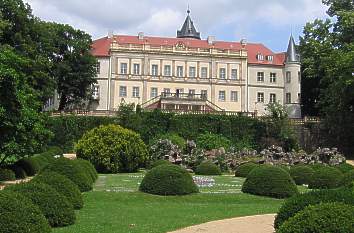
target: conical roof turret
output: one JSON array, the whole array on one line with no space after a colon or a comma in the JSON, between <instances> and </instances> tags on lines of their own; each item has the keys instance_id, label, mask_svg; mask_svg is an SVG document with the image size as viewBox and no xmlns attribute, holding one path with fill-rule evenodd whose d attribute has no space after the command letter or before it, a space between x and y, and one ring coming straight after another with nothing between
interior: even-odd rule
<instances>
[{"instance_id":1,"label":"conical roof turret","mask_svg":"<svg viewBox=\"0 0 354 233\"><path fill-rule=\"evenodd\" d=\"M190 11L188 8L187 12L187 16L183 25L181 29L182 30L177 30L177 38L188 38L201 39L200 34L200 32L197 32L197 31L190 16Z\"/></svg>"},{"instance_id":2,"label":"conical roof turret","mask_svg":"<svg viewBox=\"0 0 354 233\"><path fill-rule=\"evenodd\" d=\"M298 53L297 52L295 42L293 37L291 34L289 41L288 47L286 55L286 63L299 63L300 61L300 57Z\"/></svg>"}]
</instances>

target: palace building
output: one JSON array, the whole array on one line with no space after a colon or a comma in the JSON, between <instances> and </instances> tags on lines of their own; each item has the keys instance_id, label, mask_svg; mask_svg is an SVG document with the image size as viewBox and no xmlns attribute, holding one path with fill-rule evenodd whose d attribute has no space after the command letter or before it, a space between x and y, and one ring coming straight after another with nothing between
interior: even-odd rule
<instances>
[{"instance_id":1,"label":"palace building","mask_svg":"<svg viewBox=\"0 0 354 233\"><path fill-rule=\"evenodd\" d=\"M97 83L94 88L93 96L96 101L92 108L96 110L115 110L123 103L136 103L147 109L158 108L171 111L191 111L208 112L217 111L255 113L259 115L265 114L268 103L278 102L288 109L290 118L301 118L300 103L301 78L300 73L300 60L292 35L290 38L287 51L282 53L275 53L261 43L248 43L245 39L235 42L217 41L214 37L210 36L203 40L194 25L189 11L181 30L177 30L176 38L145 36L143 32L136 35L111 35L94 41L92 48L92 54L98 58L97 75Z\"/></svg>"}]
</instances>

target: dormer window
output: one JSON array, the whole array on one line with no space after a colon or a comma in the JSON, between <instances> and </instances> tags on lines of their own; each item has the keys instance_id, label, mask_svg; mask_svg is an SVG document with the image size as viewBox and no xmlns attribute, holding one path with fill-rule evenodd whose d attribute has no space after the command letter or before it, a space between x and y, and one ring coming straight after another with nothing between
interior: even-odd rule
<instances>
[{"instance_id":1,"label":"dormer window","mask_svg":"<svg viewBox=\"0 0 354 233\"><path fill-rule=\"evenodd\" d=\"M273 58L275 58L271 55L269 55L266 57L267 61L273 61Z\"/></svg>"},{"instance_id":2,"label":"dormer window","mask_svg":"<svg viewBox=\"0 0 354 233\"><path fill-rule=\"evenodd\" d=\"M260 53L258 53L256 57L258 59L256 60L263 61L264 60L264 56Z\"/></svg>"}]
</instances>

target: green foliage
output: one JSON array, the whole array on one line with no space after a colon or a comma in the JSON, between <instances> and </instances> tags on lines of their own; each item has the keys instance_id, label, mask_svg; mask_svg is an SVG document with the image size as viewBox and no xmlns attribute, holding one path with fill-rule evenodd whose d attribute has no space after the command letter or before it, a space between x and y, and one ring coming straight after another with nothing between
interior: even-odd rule
<instances>
[{"instance_id":1,"label":"green foliage","mask_svg":"<svg viewBox=\"0 0 354 233\"><path fill-rule=\"evenodd\" d=\"M82 169L86 170L90 177L93 183L97 180L98 176L98 174L96 170L92 164L88 161L83 159L77 159L73 161L77 163L82 167Z\"/></svg>"},{"instance_id":2,"label":"green foliage","mask_svg":"<svg viewBox=\"0 0 354 233\"><path fill-rule=\"evenodd\" d=\"M354 166L350 164L346 163L342 163L342 164L336 166L334 166L344 174L348 172L350 172L354 170Z\"/></svg>"},{"instance_id":3,"label":"green foliage","mask_svg":"<svg viewBox=\"0 0 354 233\"><path fill-rule=\"evenodd\" d=\"M186 147L186 140L178 135L179 134L173 133L164 133L166 134L158 135L154 140L153 138L152 143L149 143L152 145L158 141L158 140L162 139L166 139L170 140L173 144L178 146L178 147L182 152Z\"/></svg>"},{"instance_id":4,"label":"green foliage","mask_svg":"<svg viewBox=\"0 0 354 233\"><path fill-rule=\"evenodd\" d=\"M347 172L344 174L340 184L343 186L349 186L353 184L354 180L354 170L350 170L352 171Z\"/></svg>"},{"instance_id":5,"label":"green foliage","mask_svg":"<svg viewBox=\"0 0 354 233\"><path fill-rule=\"evenodd\" d=\"M40 168L40 167L37 160L29 158L24 158L16 162L16 165L22 168L28 176L33 176L39 172Z\"/></svg>"},{"instance_id":6,"label":"green foliage","mask_svg":"<svg viewBox=\"0 0 354 233\"><path fill-rule=\"evenodd\" d=\"M204 161L206 162L202 162L199 166L197 166L195 173L198 175L221 175L221 171L219 166L210 161Z\"/></svg>"},{"instance_id":7,"label":"green foliage","mask_svg":"<svg viewBox=\"0 0 354 233\"><path fill-rule=\"evenodd\" d=\"M171 165L172 163L170 161L166 160L157 160L153 162L150 167L151 167L151 169L158 166L163 165Z\"/></svg>"},{"instance_id":8,"label":"green foliage","mask_svg":"<svg viewBox=\"0 0 354 233\"><path fill-rule=\"evenodd\" d=\"M152 194L161 195L184 195L198 192L198 188L194 182L192 176L184 169L179 166L173 165L162 165L154 168L147 172L141 183L139 187L140 191Z\"/></svg>"},{"instance_id":9,"label":"green foliage","mask_svg":"<svg viewBox=\"0 0 354 233\"><path fill-rule=\"evenodd\" d=\"M247 163L242 164L237 167L235 171L235 176L238 177L247 177L250 172L255 168L259 167L259 165L255 163L251 162L247 162Z\"/></svg>"},{"instance_id":10,"label":"green foliage","mask_svg":"<svg viewBox=\"0 0 354 233\"><path fill-rule=\"evenodd\" d=\"M92 183L93 185L92 179L88 173L88 171L83 169L79 164L74 161L64 158L60 158L58 159L57 159L42 170L43 171L53 171L65 176L76 184L79 188L81 192L91 191L92 187Z\"/></svg>"},{"instance_id":11,"label":"green foliage","mask_svg":"<svg viewBox=\"0 0 354 233\"><path fill-rule=\"evenodd\" d=\"M341 181L343 177L343 175L338 169L331 167L323 167L315 171L309 183L309 188L312 189L326 189L335 188L339 186Z\"/></svg>"},{"instance_id":12,"label":"green foliage","mask_svg":"<svg viewBox=\"0 0 354 233\"><path fill-rule=\"evenodd\" d=\"M52 231L47 221L39 208L28 199L21 194L9 191L0 191L0 210L1 214L0 223L0 232L5 233L26 233L30 232L43 233L48 233Z\"/></svg>"},{"instance_id":13,"label":"green foliage","mask_svg":"<svg viewBox=\"0 0 354 233\"><path fill-rule=\"evenodd\" d=\"M315 171L310 167L309 166L301 165L297 165L299 166L295 166L291 167L290 172L290 174L293 179L297 185L309 184Z\"/></svg>"},{"instance_id":14,"label":"green foliage","mask_svg":"<svg viewBox=\"0 0 354 233\"><path fill-rule=\"evenodd\" d=\"M288 173L282 169L274 166L263 165L257 168L254 168L248 175L242 187L242 192L258 195L264 196L268 196L278 198L284 198L292 196L298 193L297 187L292 179Z\"/></svg>"},{"instance_id":15,"label":"green foliage","mask_svg":"<svg viewBox=\"0 0 354 233\"><path fill-rule=\"evenodd\" d=\"M3 181L12 181L16 179L15 173L11 170L10 169L0 168L0 182Z\"/></svg>"},{"instance_id":16,"label":"green foliage","mask_svg":"<svg viewBox=\"0 0 354 233\"><path fill-rule=\"evenodd\" d=\"M34 177L31 182L37 182L46 184L50 186L55 189L58 193L66 197L69 202L73 205L74 209L81 209L83 206L83 199L80 191L78 187L78 186L65 176L61 175L58 173L51 171L46 171Z\"/></svg>"},{"instance_id":17,"label":"green foliage","mask_svg":"<svg viewBox=\"0 0 354 233\"><path fill-rule=\"evenodd\" d=\"M315 205L320 203L341 202L352 205L354 205L354 200L351 192L346 189L342 189L334 190L336 189L330 190L323 190L313 191L306 193L300 194L287 199L280 209L275 219L274 224L275 228L279 228L285 221L294 216L300 211L306 207L310 205Z\"/></svg>"},{"instance_id":18,"label":"green foliage","mask_svg":"<svg viewBox=\"0 0 354 233\"><path fill-rule=\"evenodd\" d=\"M342 233L347 233L354 232L353 228L354 216L354 206L341 203L323 203L314 206L310 206L301 211L287 221L278 229L277 233L304 233L308 232L315 233L331 232Z\"/></svg>"},{"instance_id":19,"label":"green foliage","mask_svg":"<svg viewBox=\"0 0 354 233\"><path fill-rule=\"evenodd\" d=\"M74 224L75 220L75 215L73 207L71 203L65 197L60 194L54 189L48 185L42 183L32 182L28 182L30 183L25 183L8 186L6 190L17 192L23 195L31 200L34 204L38 206L52 227L57 227L70 225Z\"/></svg>"},{"instance_id":20,"label":"green foliage","mask_svg":"<svg viewBox=\"0 0 354 233\"><path fill-rule=\"evenodd\" d=\"M218 149L222 147L227 150L230 148L231 144L230 140L223 136L210 133L206 133L204 134L200 134L197 138L196 142L198 147L199 147L206 150Z\"/></svg>"},{"instance_id":21,"label":"green foliage","mask_svg":"<svg viewBox=\"0 0 354 233\"><path fill-rule=\"evenodd\" d=\"M13 164L7 167L12 170L15 174L16 179L23 179L27 177L25 170L20 166L16 164Z\"/></svg>"},{"instance_id":22,"label":"green foliage","mask_svg":"<svg viewBox=\"0 0 354 233\"><path fill-rule=\"evenodd\" d=\"M147 148L146 146L138 134L130 130L123 128L118 125L108 125L106 126L101 126L86 132L78 142L75 148L78 158L82 158L90 161L96 168L100 172L108 172L112 173L123 172L136 172L140 166L147 160Z\"/></svg>"},{"instance_id":23,"label":"green foliage","mask_svg":"<svg viewBox=\"0 0 354 233\"><path fill-rule=\"evenodd\" d=\"M306 165L308 166L314 170L315 171L322 169L322 168L327 167L327 165L319 163L314 164Z\"/></svg>"}]
</instances>

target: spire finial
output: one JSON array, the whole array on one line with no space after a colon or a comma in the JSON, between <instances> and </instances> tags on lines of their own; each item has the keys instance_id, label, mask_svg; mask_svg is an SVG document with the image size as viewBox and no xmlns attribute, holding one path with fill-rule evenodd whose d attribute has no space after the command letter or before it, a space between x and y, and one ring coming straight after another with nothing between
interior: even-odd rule
<instances>
[{"instance_id":1,"label":"spire finial","mask_svg":"<svg viewBox=\"0 0 354 233\"><path fill-rule=\"evenodd\" d=\"M190 7L188 3L187 10L187 14L189 15L191 11L190 12Z\"/></svg>"}]
</instances>

